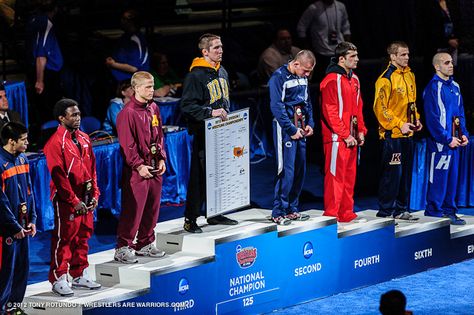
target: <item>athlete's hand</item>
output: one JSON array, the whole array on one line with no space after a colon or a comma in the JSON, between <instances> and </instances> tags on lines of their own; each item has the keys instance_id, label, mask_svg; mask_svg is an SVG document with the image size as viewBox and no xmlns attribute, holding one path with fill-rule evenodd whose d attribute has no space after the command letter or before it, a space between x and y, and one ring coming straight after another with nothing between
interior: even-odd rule
<instances>
[{"instance_id":1,"label":"athlete's hand","mask_svg":"<svg viewBox=\"0 0 474 315\"><path fill-rule=\"evenodd\" d=\"M407 134L411 133L413 129L415 129L416 126L414 124L406 122L402 125L401 130L402 134L406 135Z\"/></svg>"},{"instance_id":2,"label":"athlete's hand","mask_svg":"<svg viewBox=\"0 0 474 315\"><path fill-rule=\"evenodd\" d=\"M423 125L422 125L420 120L417 120L416 123L417 123L416 126L416 130L417 132L421 130L423 127Z\"/></svg>"},{"instance_id":3,"label":"athlete's hand","mask_svg":"<svg viewBox=\"0 0 474 315\"><path fill-rule=\"evenodd\" d=\"M28 226L28 230L29 232L27 233L33 237L35 236L37 231L36 230L36 225L32 223L29 223Z\"/></svg>"},{"instance_id":4,"label":"athlete's hand","mask_svg":"<svg viewBox=\"0 0 474 315\"><path fill-rule=\"evenodd\" d=\"M166 165L164 160L159 160L157 169L156 169L155 173L158 175L163 175L166 170Z\"/></svg>"},{"instance_id":5,"label":"athlete's hand","mask_svg":"<svg viewBox=\"0 0 474 315\"><path fill-rule=\"evenodd\" d=\"M13 238L14 237L16 239L22 239L27 235L28 231L22 228L18 233L14 234Z\"/></svg>"},{"instance_id":6,"label":"athlete's hand","mask_svg":"<svg viewBox=\"0 0 474 315\"><path fill-rule=\"evenodd\" d=\"M357 140L351 135L349 135L349 137L345 139L344 140L348 148L349 147L356 146L357 144Z\"/></svg>"},{"instance_id":7,"label":"athlete's hand","mask_svg":"<svg viewBox=\"0 0 474 315\"><path fill-rule=\"evenodd\" d=\"M153 177L153 175L150 171L154 170L152 166L144 165L140 165L142 166L139 166L137 170L138 170L139 174L142 178L148 179Z\"/></svg>"},{"instance_id":8,"label":"athlete's hand","mask_svg":"<svg viewBox=\"0 0 474 315\"><path fill-rule=\"evenodd\" d=\"M450 142L448 146L451 148L455 148L461 145L461 140L456 137L452 137L452 141Z\"/></svg>"},{"instance_id":9,"label":"athlete's hand","mask_svg":"<svg viewBox=\"0 0 474 315\"><path fill-rule=\"evenodd\" d=\"M217 109L213 109L211 113L212 117L218 117L222 119L223 121L226 120L227 120L227 113L225 109L221 108Z\"/></svg>"},{"instance_id":10,"label":"athlete's hand","mask_svg":"<svg viewBox=\"0 0 474 315\"><path fill-rule=\"evenodd\" d=\"M305 135L306 137L311 136L314 134L314 131L312 127L308 125L306 125L305 128Z\"/></svg>"},{"instance_id":11,"label":"athlete's hand","mask_svg":"<svg viewBox=\"0 0 474 315\"><path fill-rule=\"evenodd\" d=\"M303 129L299 128L297 128L297 130L295 134L291 136L291 139L296 140L303 138L305 134Z\"/></svg>"}]
</instances>

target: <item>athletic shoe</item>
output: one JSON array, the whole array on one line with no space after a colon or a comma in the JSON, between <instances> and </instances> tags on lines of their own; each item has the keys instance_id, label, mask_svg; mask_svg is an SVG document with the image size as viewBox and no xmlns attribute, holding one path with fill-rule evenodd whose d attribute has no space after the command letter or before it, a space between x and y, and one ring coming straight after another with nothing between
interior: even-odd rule
<instances>
[{"instance_id":1,"label":"athletic shoe","mask_svg":"<svg viewBox=\"0 0 474 315\"><path fill-rule=\"evenodd\" d=\"M202 233L202 229L197 225L196 220L192 220L187 218L185 218L184 227L183 225L184 230L190 233Z\"/></svg>"},{"instance_id":2,"label":"athletic shoe","mask_svg":"<svg viewBox=\"0 0 474 315\"><path fill-rule=\"evenodd\" d=\"M125 246L115 249L115 251L114 260L122 263L129 264L133 264L138 262L138 260L134 254L133 249L127 246Z\"/></svg>"},{"instance_id":3,"label":"athletic shoe","mask_svg":"<svg viewBox=\"0 0 474 315\"><path fill-rule=\"evenodd\" d=\"M351 221L353 223L366 223L368 220L367 219L363 217L358 216Z\"/></svg>"},{"instance_id":4,"label":"athletic shoe","mask_svg":"<svg viewBox=\"0 0 474 315\"><path fill-rule=\"evenodd\" d=\"M443 218L449 218L451 222L450 224L453 225L465 225L466 223L467 222L463 219L462 219L455 214L449 215L445 214L444 213Z\"/></svg>"},{"instance_id":5,"label":"athletic shoe","mask_svg":"<svg viewBox=\"0 0 474 315\"><path fill-rule=\"evenodd\" d=\"M410 222L414 222L418 220L419 220L419 218L412 215L408 212L404 212L393 216L394 219L403 220Z\"/></svg>"},{"instance_id":6,"label":"athletic shoe","mask_svg":"<svg viewBox=\"0 0 474 315\"><path fill-rule=\"evenodd\" d=\"M222 215L217 215L219 216L212 217L207 219L207 223L210 225L237 225L238 223L238 221L234 220L231 219Z\"/></svg>"},{"instance_id":7,"label":"athletic shoe","mask_svg":"<svg viewBox=\"0 0 474 315\"><path fill-rule=\"evenodd\" d=\"M53 283L52 290L55 293L61 296L72 296L74 293L71 288L67 280L67 274L63 274L62 276L58 278L58 280Z\"/></svg>"},{"instance_id":8,"label":"athletic shoe","mask_svg":"<svg viewBox=\"0 0 474 315\"><path fill-rule=\"evenodd\" d=\"M290 225L292 220L283 216L279 216L277 217L273 217L271 218L272 222L276 223L278 225Z\"/></svg>"},{"instance_id":9,"label":"athletic shoe","mask_svg":"<svg viewBox=\"0 0 474 315\"><path fill-rule=\"evenodd\" d=\"M165 256L165 251L161 250L156 247L154 243L151 243L147 245L140 249L135 251L135 255L140 256L157 257L161 257Z\"/></svg>"},{"instance_id":10,"label":"athletic shoe","mask_svg":"<svg viewBox=\"0 0 474 315\"><path fill-rule=\"evenodd\" d=\"M92 290L101 288L101 284L98 283L93 281L88 273L85 268L83 272L82 276L74 278L72 281L72 287L75 288L85 288L90 289Z\"/></svg>"},{"instance_id":11,"label":"athletic shoe","mask_svg":"<svg viewBox=\"0 0 474 315\"><path fill-rule=\"evenodd\" d=\"M305 213L294 212L286 215L285 214L285 218L289 219L293 221L305 221L309 219L310 217L311 216Z\"/></svg>"}]
</instances>

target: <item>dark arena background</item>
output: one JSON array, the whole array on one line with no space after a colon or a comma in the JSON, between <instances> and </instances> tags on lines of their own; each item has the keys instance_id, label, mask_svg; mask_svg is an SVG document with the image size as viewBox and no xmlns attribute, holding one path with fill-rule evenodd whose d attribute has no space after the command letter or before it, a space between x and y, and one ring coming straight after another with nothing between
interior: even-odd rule
<instances>
[{"instance_id":1,"label":"dark arena background","mask_svg":"<svg viewBox=\"0 0 474 315\"><path fill-rule=\"evenodd\" d=\"M380 295L392 289L402 290L408 299L407 308L418 314L474 314L473 280L474 260L474 136L467 146L460 149L459 177L456 199L460 214L468 223L462 226L449 225L449 219L425 217L428 164L426 149L427 128L416 134L409 209L420 220L413 224L376 216L382 146L378 138L378 123L373 110L376 80L388 64L386 46L395 40L407 42L410 52L409 65L416 77L418 109L424 124L423 90L433 76L432 56L446 44L438 0L338 0L346 6L351 32L350 41L357 46L360 61L355 71L360 79L364 117L368 131L357 169L354 210L368 221L360 223L338 223L334 218L323 216L323 174L324 156L322 150L319 95L318 62L309 84L315 122L315 134L307 140L307 171L300 203L301 210L311 215L311 220L278 227L267 219L272 209L275 166L269 92L267 82L259 77L257 69L260 54L271 44L278 29L288 29L292 35L293 45L303 49L311 49L310 43L297 35L297 24L302 14L313 1L253 0L0 0L0 81L4 81L10 108L18 112L29 129L28 157L38 217L38 234L30 240L30 271L26 296L21 306L27 314L309 314L378 314ZM180 89L172 98L159 104L165 130L165 145L168 153L167 170L163 177L162 203L156 231L158 246L168 253L163 259L140 258L138 264L126 265L113 262L117 224L121 209L121 188L122 158L117 138L102 128L110 100L116 97L117 83L106 64L106 58L112 55L121 35L121 15L127 9L136 10L141 31L146 38L152 69L159 66L159 56L166 55L169 66L182 83L194 58L200 55L196 42L204 32L221 35L224 52L222 64L229 72L231 111L250 108L250 148L241 154L250 154L250 207L228 214L241 223L234 227L210 226L201 216L204 234L196 235L184 232L182 224L189 173L192 138L187 132L185 119L179 109ZM64 60L59 79L63 96L77 100L83 117L82 129L93 139L101 195L95 217L95 231L89 243L90 274L104 287L98 291L79 290L72 298L53 295L48 279L51 235L54 223L54 210L48 195L50 178L42 148L57 126L52 113L42 107L35 91L34 66L28 53L31 38L28 22L39 10L52 6L57 10L53 19L55 32ZM459 83L464 102L466 129L474 135L474 0L446 0L458 44L453 78Z\"/></svg>"}]
</instances>

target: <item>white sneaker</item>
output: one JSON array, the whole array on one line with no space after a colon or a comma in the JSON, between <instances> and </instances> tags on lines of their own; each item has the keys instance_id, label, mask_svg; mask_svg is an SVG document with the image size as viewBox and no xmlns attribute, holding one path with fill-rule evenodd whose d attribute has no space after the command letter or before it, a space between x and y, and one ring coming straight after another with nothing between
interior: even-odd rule
<instances>
[{"instance_id":1,"label":"white sneaker","mask_svg":"<svg viewBox=\"0 0 474 315\"><path fill-rule=\"evenodd\" d=\"M157 257L161 257L165 256L165 252L164 251L157 248L154 243L150 243L139 250L135 251L135 255L142 256Z\"/></svg>"},{"instance_id":2,"label":"white sneaker","mask_svg":"<svg viewBox=\"0 0 474 315\"><path fill-rule=\"evenodd\" d=\"M67 274L63 274L62 276L58 278L58 280L53 283L52 290L55 293L60 295L61 296L72 296L74 293L71 288L69 283L68 282L67 278Z\"/></svg>"},{"instance_id":3,"label":"white sneaker","mask_svg":"<svg viewBox=\"0 0 474 315\"><path fill-rule=\"evenodd\" d=\"M124 247L117 248L115 251L114 259L119 262L129 264L137 263L138 261L134 254L133 249L127 246L122 246Z\"/></svg>"},{"instance_id":4,"label":"white sneaker","mask_svg":"<svg viewBox=\"0 0 474 315\"><path fill-rule=\"evenodd\" d=\"M90 276L86 269L82 272L82 276L73 279L72 284L73 288L85 288L93 290L93 289L97 289L101 288L101 284L98 283L93 281Z\"/></svg>"},{"instance_id":5,"label":"white sneaker","mask_svg":"<svg viewBox=\"0 0 474 315\"><path fill-rule=\"evenodd\" d=\"M369 221L367 219L363 217L357 216L356 218L351 221L351 223L365 223Z\"/></svg>"}]
</instances>

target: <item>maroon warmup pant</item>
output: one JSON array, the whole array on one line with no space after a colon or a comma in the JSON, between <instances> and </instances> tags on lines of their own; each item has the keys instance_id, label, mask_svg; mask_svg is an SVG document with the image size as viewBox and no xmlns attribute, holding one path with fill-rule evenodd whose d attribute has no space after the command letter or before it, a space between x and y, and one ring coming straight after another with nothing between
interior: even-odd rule
<instances>
[{"instance_id":1,"label":"maroon warmup pant","mask_svg":"<svg viewBox=\"0 0 474 315\"><path fill-rule=\"evenodd\" d=\"M161 199L162 185L162 176L155 175L152 179L143 179L137 171L132 171L128 168L124 168L122 178L122 209L117 230L117 248L128 246L136 250L138 250L147 245L155 241L154 229L158 220ZM136 235L137 243L133 244Z\"/></svg>"}]
</instances>

